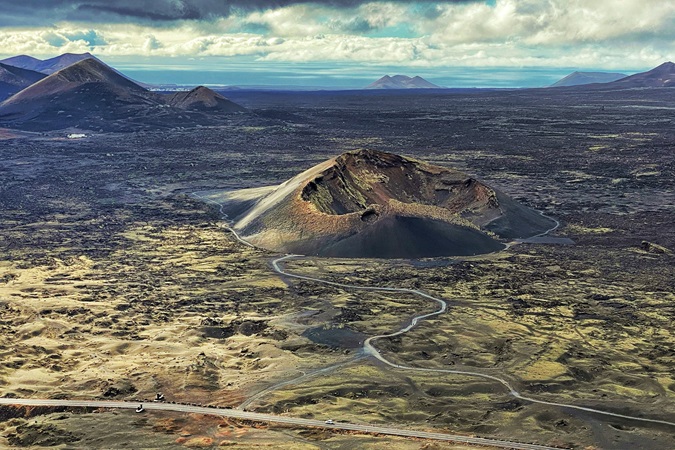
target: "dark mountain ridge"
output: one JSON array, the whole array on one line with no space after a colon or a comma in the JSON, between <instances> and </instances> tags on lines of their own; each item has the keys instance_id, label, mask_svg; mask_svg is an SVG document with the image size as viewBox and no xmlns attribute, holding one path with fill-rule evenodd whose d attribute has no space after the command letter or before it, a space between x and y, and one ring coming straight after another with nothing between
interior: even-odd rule
<instances>
[{"instance_id":1,"label":"dark mountain ridge","mask_svg":"<svg viewBox=\"0 0 675 450\"><path fill-rule=\"evenodd\" d=\"M6 58L0 61L0 63L13 66L15 67L40 72L39 67L44 61L27 55L17 55L17 56Z\"/></svg>"},{"instance_id":2,"label":"dark mountain ridge","mask_svg":"<svg viewBox=\"0 0 675 450\"><path fill-rule=\"evenodd\" d=\"M127 78L96 58L86 58L40 80L0 103L0 125L30 130L48 130L70 128L101 130L131 130L148 127L169 127L216 123L220 114L245 110L206 87L170 96L151 92Z\"/></svg>"},{"instance_id":3,"label":"dark mountain ridge","mask_svg":"<svg viewBox=\"0 0 675 450\"><path fill-rule=\"evenodd\" d=\"M24 55L17 56L5 59L0 62L6 64L25 69L40 72L49 75L85 59L99 59L87 52L81 54L67 53L51 58L45 60L41 60L30 56Z\"/></svg>"},{"instance_id":4,"label":"dark mountain ridge","mask_svg":"<svg viewBox=\"0 0 675 450\"><path fill-rule=\"evenodd\" d=\"M0 101L2 101L34 83L46 77L44 74L30 70L20 68L13 66L0 63Z\"/></svg>"},{"instance_id":5,"label":"dark mountain ridge","mask_svg":"<svg viewBox=\"0 0 675 450\"><path fill-rule=\"evenodd\" d=\"M583 85L597 83L606 83L618 80L626 77L627 75L622 73L602 72L587 72L575 71L556 82L550 87L565 87Z\"/></svg>"},{"instance_id":6,"label":"dark mountain ridge","mask_svg":"<svg viewBox=\"0 0 675 450\"><path fill-rule=\"evenodd\" d=\"M643 87L675 87L675 63L671 62L666 62L646 72L638 73L610 83L612 87L632 88Z\"/></svg>"},{"instance_id":7,"label":"dark mountain ridge","mask_svg":"<svg viewBox=\"0 0 675 450\"><path fill-rule=\"evenodd\" d=\"M597 83L566 87L566 89L574 89L604 91L623 90L649 88L666 88L675 87L675 63L671 62L664 62L664 63L650 70L625 77L615 81L604 83Z\"/></svg>"},{"instance_id":8,"label":"dark mountain ridge","mask_svg":"<svg viewBox=\"0 0 675 450\"><path fill-rule=\"evenodd\" d=\"M220 94L204 86L199 86L189 91L180 92L170 95L167 101L168 104L179 108L191 110L212 111L237 112L245 111L245 108L229 100Z\"/></svg>"}]
</instances>

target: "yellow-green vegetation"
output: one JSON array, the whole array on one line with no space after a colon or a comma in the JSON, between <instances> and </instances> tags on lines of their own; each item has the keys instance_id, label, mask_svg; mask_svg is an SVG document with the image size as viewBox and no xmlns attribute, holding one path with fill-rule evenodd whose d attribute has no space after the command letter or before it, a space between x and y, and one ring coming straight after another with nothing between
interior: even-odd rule
<instances>
[{"instance_id":1,"label":"yellow-green vegetation","mask_svg":"<svg viewBox=\"0 0 675 450\"><path fill-rule=\"evenodd\" d=\"M157 222L128 220L111 235L106 253L73 252L64 244L48 258L33 258L29 248L0 264L3 364L0 368L1 395L44 397L151 398L159 390L174 400L235 406L265 388L354 357L356 348L311 341L303 332L324 327L326 333L385 334L403 327L412 316L437 309L437 304L412 295L344 289L277 276L268 265L273 255L238 245L203 206L184 199L173 205L159 204L157 208L189 215L190 221L161 225ZM350 284L420 288L448 300L448 313L425 321L405 336L378 340L375 345L393 362L420 368L471 370L503 377L528 396L659 418L675 413L675 362L668 350L675 345L667 305L674 303L669 266L658 259L671 257L621 248L607 249L600 260L583 247L548 247L521 245L502 253L447 263L358 260L300 259L286 262L288 271ZM514 400L499 383L479 378L391 369L369 360L361 360L271 392L250 405L254 409L313 418L400 424L420 428L498 436L511 439L569 443L594 441L583 421L555 408ZM608 236L614 229L572 223L566 229L579 236ZM63 219L53 227L40 228L42 234L67 233L70 222ZM190 447L212 442L199 435L187 436L177 445ZM278 441L277 432L262 431L257 443ZM321 443L344 438L331 435L322 437ZM245 448L247 443L238 438L229 443ZM298 449L316 443L295 440ZM28 231L16 227L16 237Z\"/></svg>"},{"instance_id":2,"label":"yellow-green vegetation","mask_svg":"<svg viewBox=\"0 0 675 450\"><path fill-rule=\"evenodd\" d=\"M639 178L640 177L646 177L659 176L661 173L661 171L653 170L649 171L649 170L645 171L642 171L635 173L635 177Z\"/></svg>"},{"instance_id":3,"label":"yellow-green vegetation","mask_svg":"<svg viewBox=\"0 0 675 450\"><path fill-rule=\"evenodd\" d=\"M246 133L257 133L265 131L269 128L268 127L254 126L243 126L238 129Z\"/></svg>"},{"instance_id":4,"label":"yellow-green vegetation","mask_svg":"<svg viewBox=\"0 0 675 450\"><path fill-rule=\"evenodd\" d=\"M571 233L582 234L603 234L610 233L615 230L607 227L588 227L578 224L570 224L566 227Z\"/></svg>"},{"instance_id":5,"label":"yellow-green vegetation","mask_svg":"<svg viewBox=\"0 0 675 450\"><path fill-rule=\"evenodd\" d=\"M668 307L675 299L671 289L670 269L657 262L647 263L630 249L608 250L604 258L592 264L588 251L580 247L534 247L521 245L501 254L474 258L442 267L432 265L421 270L405 263L370 261L364 265L352 261L300 260L287 263L288 271L355 284L422 288L449 301L448 313L428 320L404 336L378 340L375 345L393 362L420 368L471 370L507 378L525 395L548 400L667 419L675 413L675 361L670 350L675 344ZM351 366L273 393L257 404L261 409L313 417L331 415L354 421L361 417L376 422L395 420L434 424L466 431L480 430L497 433L508 428L509 419L528 424L524 429L553 430L562 421L576 431L575 442L593 440L580 423L570 426L569 417L557 409L523 403L511 398L500 384L478 378L395 370L377 365L367 368ZM359 317L346 325L372 335L388 332L403 324L392 313L383 313L381 308L395 308L397 314L436 306L415 296L347 290L333 297L342 308L358 309ZM600 230L575 225L574 232L598 234ZM631 272L616 272L617 263L632 268ZM438 388L423 389L431 378ZM453 407L462 414L449 414Z\"/></svg>"},{"instance_id":6,"label":"yellow-green vegetation","mask_svg":"<svg viewBox=\"0 0 675 450\"><path fill-rule=\"evenodd\" d=\"M291 371L301 363L299 357L282 346L300 347L312 345L305 338L288 335L283 326L285 315L297 311L294 298L281 280L270 272L265 256L232 242L223 228L215 224L161 226L135 222L109 238L114 248L101 257L54 252L54 256L36 260L16 253L13 261L0 264L0 308L2 312L0 343L4 364L0 367L1 395L60 397L150 398L158 391L165 391L171 398L225 405L239 403L246 395L246 386L279 373ZM316 362L331 361L329 356L316 358Z\"/></svg>"}]
</instances>

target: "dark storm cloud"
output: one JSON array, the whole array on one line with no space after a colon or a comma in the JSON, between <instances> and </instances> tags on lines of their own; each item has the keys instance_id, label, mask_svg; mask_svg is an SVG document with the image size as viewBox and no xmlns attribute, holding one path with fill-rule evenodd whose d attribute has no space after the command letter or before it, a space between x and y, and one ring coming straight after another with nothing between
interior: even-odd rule
<instances>
[{"instance_id":1,"label":"dark storm cloud","mask_svg":"<svg viewBox=\"0 0 675 450\"><path fill-rule=\"evenodd\" d=\"M66 18L72 20L77 20L86 17L95 18L97 15L106 16L127 17L141 19L146 19L152 21L166 21L182 19L184 20L197 19L201 18L200 14L195 10L190 8L175 10L141 10L129 7L122 7L114 5L90 5L82 5L74 12L69 13Z\"/></svg>"},{"instance_id":2,"label":"dark storm cloud","mask_svg":"<svg viewBox=\"0 0 675 450\"><path fill-rule=\"evenodd\" d=\"M167 22L179 20L211 20L228 16L237 11L262 10L298 4L311 4L339 8L347 8L354 7L373 0L188 0L19 0L0 0L0 7L3 11L0 17L0 26L40 25L64 20L103 23L108 22ZM430 5L448 3L474 3L480 0L456 0L426 1L392 0L397 3Z\"/></svg>"},{"instance_id":3,"label":"dark storm cloud","mask_svg":"<svg viewBox=\"0 0 675 450\"><path fill-rule=\"evenodd\" d=\"M95 20L101 18L111 20L118 19L149 21L202 20L228 16L232 10L233 2L212 0L126 0L112 2L99 0L87 0L79 3L75 9L70 11L67 18L71 20Z\"/></svg>"}]
</instances>

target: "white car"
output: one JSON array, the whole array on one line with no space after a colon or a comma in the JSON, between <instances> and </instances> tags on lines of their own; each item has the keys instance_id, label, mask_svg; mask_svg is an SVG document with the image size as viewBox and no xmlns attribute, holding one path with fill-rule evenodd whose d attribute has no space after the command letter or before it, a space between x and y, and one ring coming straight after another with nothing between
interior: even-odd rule
<instances>
[{"instance_id":1,"label":"white car","mask_svg":"<svg viewBox=\"0 0 675 450\"><path fill-rule=\"evenodd\" d=\"M329 419L325 421L325 424L332 425L334 425L334 421L331 419Z\"/></svg>"}]
</instances>

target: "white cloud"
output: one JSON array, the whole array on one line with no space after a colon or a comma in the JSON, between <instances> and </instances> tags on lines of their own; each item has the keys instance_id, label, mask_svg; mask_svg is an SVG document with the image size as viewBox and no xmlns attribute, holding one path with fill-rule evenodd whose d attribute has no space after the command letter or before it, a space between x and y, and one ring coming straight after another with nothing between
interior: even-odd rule
<instances>
[{"instance_id":1,"label":"white cloud","mask_svg":"<svg viewBox=\"0 0 675 450\"><path fill-rule=\"evenodd\" d=\"M312 7L308 5L295 5L288 7L275 9L252 13L242 19L242 23L246 25L256 25L266 28L271 35L286 37L315 35L329 30L319 19L322 15L326 14L326 9L318 7Z\"/></svg>"},{"instance_id":2,"label":"white cloud","mask_svg":"<svg viewBox=\"0 0 675 450\"><path fill-rule=\"evenodd\" d=\"M142 46L142 49L145 54L149 54L158 49L162 47L162 43L152 34L147 34Z\"/></svg>"},{"instance_id":3,"label":"white cloud","mask_svg":"<svg viewBox=\"0 0 675 450\"><path fill-rule=\"evenodd\" d=\"M452 4L439 7L440 14L429 20L416 21L418 32L431 34L436 42L454 42L516 41L529 45L564 45L592 42L600 43L620 38L642 41L657 38L675 39L675 3L661 0L592 0L498 0L493 7L481 3L461 4Z\"/></svg>"},{"instance_id":4,"label":"white cloud","mask_svg":"<svg viewBox=\"0 0 675 450\"><path fill-rule=\"evenodd\" d=\"M303 4L249 13L208 22L186 21L172 28L122 24L104 24L91 28L65 23L49 28L0 29L0 48L6 55L25 54L52 56L66 51L77 52L92 51L99 56L146 56L169 57L248 56L264 61L307 62L311 61L354 62L432 67L455 66L513 66L585 67L615 69L646 68L675 57L675 2L658 0L497 0L494 6L482 3L440 4L430 10L399 3L374 2L347 9ZM390 34L395 36L397 27L410 25L418 36L385 37L374 32L393 30Z\"/></svg>"}]
</instances>

